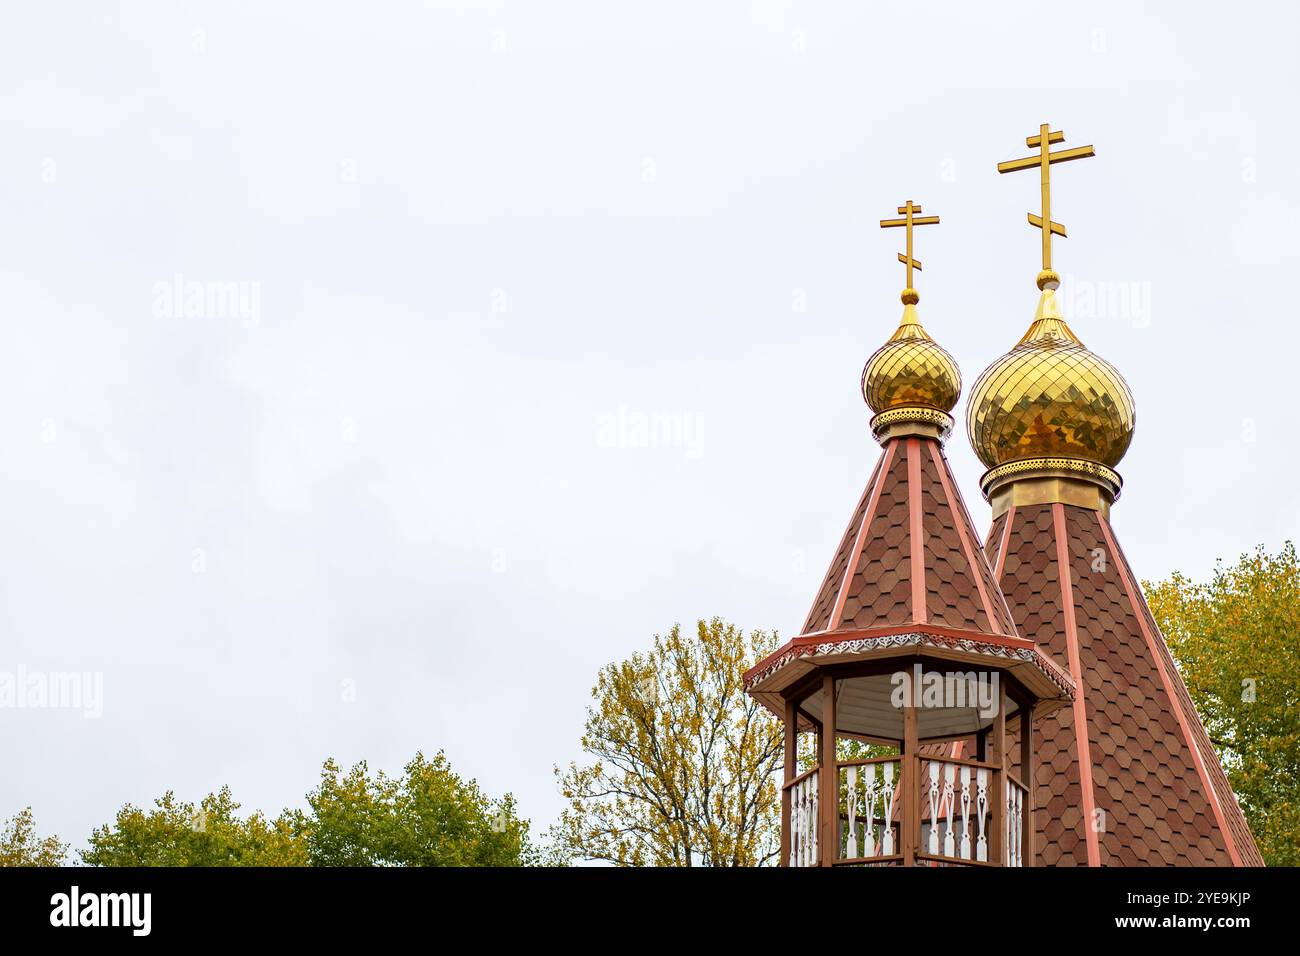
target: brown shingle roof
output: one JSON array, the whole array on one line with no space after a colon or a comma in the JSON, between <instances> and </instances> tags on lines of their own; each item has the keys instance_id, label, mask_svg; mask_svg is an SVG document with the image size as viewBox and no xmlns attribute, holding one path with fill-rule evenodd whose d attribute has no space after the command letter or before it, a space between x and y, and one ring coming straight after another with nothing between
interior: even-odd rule
<instances>
[{"instance_id":1,"label":"brown shingle roof","mask_svg":"<svg viewBox=\"0 0 1300 956\"><path fill-rule=\"evenodd\" d=\"M1014 508L994 522L985 544L990 563L1001 572L1001 583L1022 636L1031 637L1060 665L1069 665L1076 682L1076 705L1036 721L1036 822L1040 865L1262 865L1261 858L1204 729L1107 519L1097 511L1060 504L1040 504Z\"/></svg>"},{"instance_id":2,"label":"brown shingle roof","mask_svg":"<svg viewBox=\"0 0 1300 956\"><path fill-rule=\"evenodd\" d=\"M803 634L925 623L1003 635L1016 634L1011 614L986 560L940 444L930 438L906 437L889 440L838 547L803 628Z\"/></svg>"}]
</instances>

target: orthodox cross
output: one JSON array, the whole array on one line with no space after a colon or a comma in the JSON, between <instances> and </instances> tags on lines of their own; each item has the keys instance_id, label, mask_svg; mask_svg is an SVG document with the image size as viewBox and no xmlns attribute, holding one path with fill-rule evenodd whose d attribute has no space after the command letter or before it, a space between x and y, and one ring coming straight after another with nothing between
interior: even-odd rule
<instances>
[{"instance_id":1,"label":"orthodox cross","mask_svg":"<svg viewBox=\"0 0 1300 956\"><path fill-rule=\"evenodd\" d=\"M1050 201L1050 168L1052 164L1095 156L1093 145L1050 152L1050 145L1063 142L1065 137L1063 131L1050 131L1050 124L1042 124L1038 135L1027 137L1026 142L1029 148L1038 148L1038 154L1023 158L999 163L997 167L999 173L1007 173L1036 167L1040 169L1041 197L1041 215L1028 214L1028 222L1042 230L1042 270L1038 278L1039 289L1044 289L1048 283L1059 283L1059 277L1052 271L1051 240L1053 234L1066 238L1066 230L1063 225L1051 220Z\"/></svg>"},{"instance_id":2,"label":"orthodox cross","mask_svg":"<svg viewBox=\"0 0 1300 956\"><path fill-rule=\"evenodd\" d=\"M920 299L913 286L913 269L922 270L921 262L913 258L913 227L939 223L939 216L918 216L922 211L922 207L908 200L904 206L897 207L897 213L904 217L898 219L880 220L881 228L905 227L905 237L906 253L898 253L898 260L906 266L906 287L902 295L904 304L914 304Z\"/></svg>"}]
</instances>

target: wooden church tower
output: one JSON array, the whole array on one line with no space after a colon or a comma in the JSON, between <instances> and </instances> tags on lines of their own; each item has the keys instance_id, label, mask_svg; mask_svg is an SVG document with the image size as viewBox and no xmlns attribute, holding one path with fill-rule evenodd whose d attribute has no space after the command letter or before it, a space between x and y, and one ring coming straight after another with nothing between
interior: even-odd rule
<instances>
[{"instance_id":1,"label":"wooden church tower","mask_svg":"<svg viewBox=\"0 0 1300 956\"><path fill-rule=\"evenodd\" d=\"M1035 723L1033 748L1039 759L1035 808L1038 862L1043 865L1199 866L1264 865L1234 794L1110 523L1110 511L1122 488L1116 467L1129 446L1135 424L1134 401L1126 381L1114 367L1085 348L1066 323L1054 296L1059 283L1051 258L1053 234L1065 236L1065 228L1050 220L1050 167L1057 162L1092 156L1092 146L1050 152L1065 136L1044 125L1026 142L1036 155L1000 164L998 171L1039 170L1043 213L1028 220L1043 230L1042 268L1036 280L1041 295L1034 321L1014 348L982 373L969 396L967 422L971 443L987 469L980 485L994 512L985 550L1021 631L1070 672L1077 689L1072 706Z\"/></svg>"},{"instance_id":2,"label":"wooden church tower","mask_svg":"<svg viewBox=\"0 0 1300 956\"><path fill-rule=\"evenodd\" d=\"M866 363L861 386L882 451L799 635L745 674L747 691L783 719L787 738L782 813L783 866L1263 865L1241 811L1110 525L1109 513L1122 485L1114 468L1129 445L1135 422L1133 398L1119 372L1084 347L1058 312L1050 242L1066 230L1050 218L1050 166L1093 155L1092 147L1050 151L1064 136L1045 125L1026 142L1036 155L999 165L999 172L1039 169L1043 210L1028 220L1044 232L1039 311L1019 344L980 375L968 401L967 426L973 446L988 470L980 482L995 519L982 548L943 451L961 388L958 365L921 326L913 280L913 228L939 221L909 202L881 226L906 229L904 312L898 329ZM816 732L812 763L797 763L799 731ZM845 741L864 743L859 756L845 760Z\"/></svg>"}]
</instances>

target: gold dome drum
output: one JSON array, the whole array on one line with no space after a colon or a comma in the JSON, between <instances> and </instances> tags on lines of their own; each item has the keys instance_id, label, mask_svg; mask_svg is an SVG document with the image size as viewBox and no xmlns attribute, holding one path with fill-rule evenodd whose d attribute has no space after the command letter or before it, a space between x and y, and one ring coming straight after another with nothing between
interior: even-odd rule
<instances>
[{"instance_id":1,"label":"gold dome drum","mask_svg":"<svg viewBox=\"0 0 1300 956\"><path fill-rule=\"evenodd\" d=\"M973 386L968 405L967 426L973 449L987 468L1027 459L1050 458L1083 459L1113 468L1122 459L1130 444L1136 419L1133 395L1121 374L1109 363L1085 348L1055 311L1054 302L1046 303L1020 343L986 369Z\"/></svg>"}]
</instances>

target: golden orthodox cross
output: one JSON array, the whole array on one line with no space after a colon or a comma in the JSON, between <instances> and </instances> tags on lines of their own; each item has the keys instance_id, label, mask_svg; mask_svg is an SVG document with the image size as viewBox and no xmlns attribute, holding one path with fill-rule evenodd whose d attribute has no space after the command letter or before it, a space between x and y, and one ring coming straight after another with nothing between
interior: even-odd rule
<instances>
[{"instance_id":1,"label":"golden orthodox cross","mask_svg":"<svg viewBox=\"0 0 1300 956\"><path fill-rule=\"evenodd\" d=\"M1051 220L1050 199L1050 168L1052 164L1095 156L1093 145L1051 152L1049 145L1064 142L1064 132L1050 130L1050 124L1042 124L1038 135L1026 138L1027 147L1039 149L1038 155L999 163L997 167L999 174L1038 167L1040 171L1041 197L1041 215L1028 214L1028 222L1042 230L1042 271L1039 276L1039 289L1044 288L1047 282L1060 282L1052 270L1051 247L1052 234L1067 237L1064 225Z\"/></svg>"},{"instance_id":2,"label":"golden orthodox cross","mask_svg":"<svg viewBox=\"0 0 1300 956\"><path fill-rule=\"evenodd\" d=\"M936 224L940 221L938 216L918 216L922 211L922 207L908 200L904 206L897 207L897 211L903 218L879 221L882 228L905 227L905 237L906 253L898 253L898 260L906 266L906 287L903 293L904 304L913 304L920 300L913 286L913 269L922 270L921 262L913 258L913 226Z\"/></svg>"}]
</instances>

